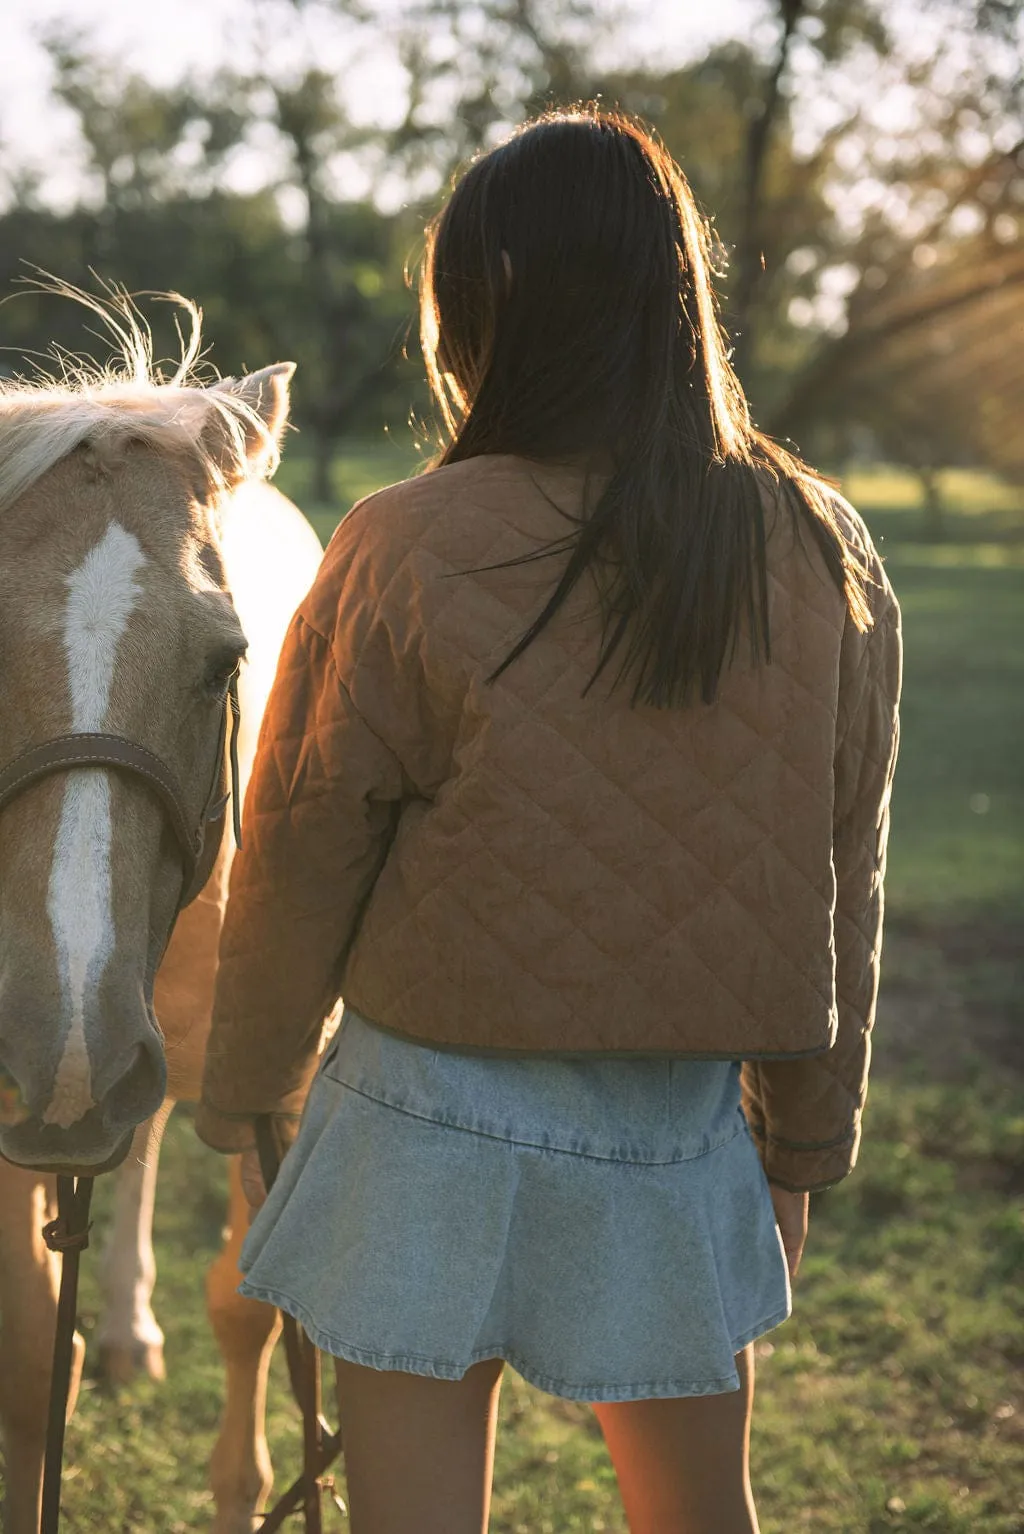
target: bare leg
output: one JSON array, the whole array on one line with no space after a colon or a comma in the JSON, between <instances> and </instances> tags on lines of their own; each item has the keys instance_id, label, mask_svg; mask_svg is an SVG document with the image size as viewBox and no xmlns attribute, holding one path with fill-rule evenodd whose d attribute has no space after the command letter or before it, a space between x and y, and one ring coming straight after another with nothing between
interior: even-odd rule
<instances>
[{"instance_id":1,"label":"bare leg","mask_svg":"<svg viewBox=\"0 0 1024 1534\"><path fill-rule=\"evenodd\" d=\"M213 1534L251 1534L255 1515L264 1508L274 1480L265 1432L265 1410L268 1372L281 1321L273 1307L238 1295L238 1258L248 1226L248 1204L242 1191L239 1170L240 1157L231 1157L229 1227L226 1244L207 1275L207 1299L209 1315L225 1364L225 1404L218 1438L211 1461L211 1483L217 1508Z\"/></svg>"},{"instance_id":2,"label":"bare leg","mask_svg":"<svg viewBox=\"0 0 1024 1534\"><path fill-rule=\"evenodd\" d=\"M56 1214L54 1180L0 1161L0 1313L4 1319L0 1342L0 1417L5 1457L5 1502L3 1528L6 1534L36 1534L38 1527L60 1260L48 1251L42 1237L42 1226ZM73 1411L80 1381L84 1352L83 1338L76 1334L67 1415Z\"/></svg>"},{"instance_id":3,"label":"bare leg","mask_svg":"<svg viewBox=\"0 0 1024 1534\"><path fill-rule=\"evenodd\" d=\"M753 1349L750 1345L735 1357L741 1383L739 1391L716 1395L596 1405L595 1409L616 1470L631 1534L758 1534L759 1526L749 1479L749 1438L754 1389Z\"/></svg>"},{"instance_id":4,"label":"bare leg","mask_svg":"<svg viewBox=\"0 0 1024 1534\"><path fill-rule=\"evenodd\" d=\"M116 1173L113 1217L104 1252L102 1274L105 1303L97 1334L103 1370L115 1385L128 1382L140 1367L153 1379L162 1380L165 1376L163 1349L164 1338L150 1305L157 1272L152 1243L152 1226L157 1173L162 1138L174 1103L168 1098L154 1116L137 1128L129 1156Z\"/></svg>"},{"instance_id":5,"label":"bare leg","mask_svg":"<svg viewBox=\"0 0 1024 1534\"><path fill-rule=\"evenodd\" d=\"M343 1437L352 1534L479 1534L484 1534L488 1523L498 1402L503 1363L489 1359L472 1367L460 1382L445 1381L394 1371L378 1371L336 1359L339 1411Z\"/></svg>"}]
</instances>

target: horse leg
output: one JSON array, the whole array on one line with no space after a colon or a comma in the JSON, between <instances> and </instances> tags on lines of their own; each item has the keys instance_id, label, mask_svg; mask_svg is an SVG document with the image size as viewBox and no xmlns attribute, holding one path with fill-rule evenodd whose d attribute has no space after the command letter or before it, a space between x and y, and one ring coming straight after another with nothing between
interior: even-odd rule
<instances>
[{"instance_id":1,"label":"horse leg","mask_svg":"<svg viewBox=\"0 0 1024 1534\"><path fill-rule=\"evenodd\" d=\"M5 1502L3 1528L6 1534L37 1534L39 1520L60 1260L46 1248L42 1235L43 1225L56 1216L55 1180L0 1161L0 1314L4 1320L0 1336L0 1416L5 1458ZM84 1341L76 1332L68 1401L68 1417L74 1408L82 1372Z\"/></svg>"},{"instance_id":2,"label":"horse leg","mask_svg":"<svg viewBox=\"0 0 1024 1534\"><path fill-rule=\"evenodd\" d=\"M126 1384L140 1368L153 1379L162 1380L165 1376L163 1349L164 1337L150 1306L157 1273L152 1243L152 1224L158 1164L163 1134L174 1104L167 1098L155 1115L137 1128L129 1155L116 1173L113 1214L103 1257L102 1282L105 1304L97 1332L102 1370L114 1384Z\"/></svg>"},{"instance_id":3,"label":"horse leg","mask_svg":"<svg viewBox=\"0 0 1024 1534\"><path fill-rule=\"evenodd\" d=\"M207 1282L208 1313L225 1363L226 1377L225 1404L218 1438L211 1461L211 1482L217 1510L212 1534L248 1534L257 1526L256 1515L263 1510L274 1481L265 1431L265 1411L268 1371L281 1320L271 1306L238 1295L238 1259L250 1216L240 1179L240 1157L231 1157L229 1227L224 1248L209 1271Z\"/></svg>"}]
</instances>

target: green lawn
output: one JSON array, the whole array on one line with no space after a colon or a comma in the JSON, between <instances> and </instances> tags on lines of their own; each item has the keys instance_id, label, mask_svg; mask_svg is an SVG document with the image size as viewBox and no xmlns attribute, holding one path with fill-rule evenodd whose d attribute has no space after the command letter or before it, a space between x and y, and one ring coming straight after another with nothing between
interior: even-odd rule
<instances>
[{"instance_id":1,"label":"green lawn","mask_svg":"<svg viewBox=\"0 0 1024 1534\"><path fill-rule=\"evenodd\" d=\"M921 546L892 544L886 562L904 614L905 670L901 749L894 800L888 894L893 914L947 914L983 906L1020 915L1024 889L1024 630L1024 551L990 546Z\"/></svg>"},{"instance_id":2,"label":"green lawn","mask_svg":"<svg viewBox=\"0 0 1024 1534\"><path fill-rule=\"evenodd\" d=\"M300 441L286 443L281 464L274 483L303 509L324 543L328 540L341 515L364 496L416 473L431 458L431 449L426 443L420 452L409 433L400 437L384 436L378 441L358 441L348 444L335 460L332 475L335 492L335 505L325 506L312 500L310 490L310 462L302 450Z\"/></svg>"},{"instance_id":3,"label":"green lawn","mask_svg":"<svg viewBox=\"0 0 1024 1534\"><path fill-rule=\"evenodd\" d=\"M1022 785L1024 669L1022 519L1014 493L980 476L945 476L954 525L948 542L936 547L919 543L916 486L904 475L853 476L849 491L879 533L905 616L906 688L888 884L890 922L872 1089L860 1163L852 1179L812 1200L810 1241L795 1292L795 1317L759 1344L752 1468L764 1534L879 1534L890 1529L944 1534L1020 1534L1024 1527L1024 1068L1019 920L1024 904ZM206 1468L218 1410L219 1368L202 1312L202 1275L217 1246L223 1213L223 1163L196 1141L185 1109L171 1124L157 1210L158 1313L167 1333L168 1382L133 1386L116 1398L91 1380L68 1436L67 1529L160 1534L208 1527ZM610 1466L588 1410L541 1395L510 1375L504 1392L492 1528L499 1534L624 1531ZM337 478L342 503L409 472L410 457L392 447L355 449L339 459ZM298 1435L279 1356L272 1391L271 1434L280 1485L295 1471ZM95 1321L95 1261L87 1260L82 1312L87 1335ZM301 502L302 465L288 460L279 482ZM339 513L322 507L313 519L323 537ZM101 1228L111 1192L106 1180L96 1192Z\"/></svg>"}]
</instances>

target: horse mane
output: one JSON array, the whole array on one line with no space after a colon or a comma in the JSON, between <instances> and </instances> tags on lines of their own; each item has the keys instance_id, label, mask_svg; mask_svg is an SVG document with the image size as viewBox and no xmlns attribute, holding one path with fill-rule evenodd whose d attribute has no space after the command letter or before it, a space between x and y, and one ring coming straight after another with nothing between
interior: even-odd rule
<instances>
[{"instance_id":1,"label":"horse mane","mask_svg":"<svg viewBox=\"0 0 1024 1534\"><path fill-rule=\"evenodd\" d=\"M100 338L114 346L114 359L104 366L92 359L55 350L48 359L53 368L37 367L35 377L0 381L0 513L7 509L48 471L84 443L110 458L130 442L138 442L204 476L210 489L219 489L243 479L266 477L277 467L278 445L259 414L207 365L201 373L202 311L196 304L176 293L153 294L154 298L177 305L187 316L186 329L176 320L180 354L168 377L154 360L151 329L127 290L110 285L98 296L44 274L46 280L31 283L33 290L67 298L89 310L100 321Z\"/></svg>"}]
</instances>

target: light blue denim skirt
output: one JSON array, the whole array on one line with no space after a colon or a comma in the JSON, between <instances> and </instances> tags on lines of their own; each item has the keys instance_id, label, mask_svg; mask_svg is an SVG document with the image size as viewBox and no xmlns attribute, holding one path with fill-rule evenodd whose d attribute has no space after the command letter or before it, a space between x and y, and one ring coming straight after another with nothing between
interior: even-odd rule
<instances>
[{"instance_id":1,"label":"light blue denim skirt","mask_svg":"<svg viewBox=\"0 0 1024 1534\"><path fill-rule=\"evenodd\" d=\"M348 1009L315 1077L298 1137L243 1246L241 1293L275 1304L297 1318L322 1350L358 1364L454 1380L479 1360L501 1358L544 1391L582 1401L610 1401L723 1393L740 1388L733 1356L792 1312L788 1271L764 1173L740 1106L739 1062L678 1059L501 1058L437 1051L381 1031Z\"/></svg>"}]
</instances>

